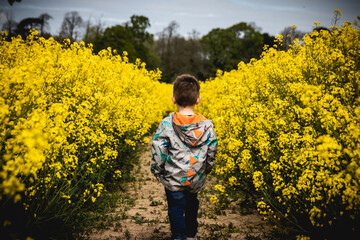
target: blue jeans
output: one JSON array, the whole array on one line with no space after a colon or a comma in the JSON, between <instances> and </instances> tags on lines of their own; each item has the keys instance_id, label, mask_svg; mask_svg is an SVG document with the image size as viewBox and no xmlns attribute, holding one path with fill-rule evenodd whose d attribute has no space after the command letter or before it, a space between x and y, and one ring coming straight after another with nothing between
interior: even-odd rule
<instances>
[{"instance_id":1,"label":"blue jeans","mask_svg":"<svg viewBox=\"0 0 360 240\"><path fill-rule=\"evenodd\" d=\"M170 221L172 236L175 239L187 239L185 237L194 238L197 232L198 225L197 218L198 210L199 206L199 202L197 198L197 193L193 193L186 191L181 191L173 192L165 188L167 198L168 206L168 213Z\"/></svg>"}]
</instances>

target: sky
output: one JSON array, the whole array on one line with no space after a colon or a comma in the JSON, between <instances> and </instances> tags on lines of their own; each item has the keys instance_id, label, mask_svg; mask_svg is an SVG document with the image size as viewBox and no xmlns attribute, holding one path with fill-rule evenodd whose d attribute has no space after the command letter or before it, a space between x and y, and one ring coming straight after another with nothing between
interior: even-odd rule
<instances>
[{"instance_id":1,"label":"sky","mask_svg":"<svg viewBox=\"0 0 360 240\"><path fill-rule=\"evenodd\" d=\"M320 22L321 26L330 27L333 22L333 9L339 9L343 12L339 23L346 21L353 22L360 13L360 0L299 0L295 1L289 0L176 0L61 0L23 0L19 3L15 2L11 7L7 0L0 0L0 27L6 19L6 16L11 16L17 22L28 17L37 17L46 12L54 18L49 21L49 32L54 35L59 33L62 21L66 12L73 11L78 11L85 22L89 20L95 23L101 21L105 27L121 24L130 20L131 15L142 15L149 18L151 27L147 30L155 35L168 26L171 21L176 21L179 26L176 31L186 38L195 29L201 37L215 28L227 28L240 22L255 23L261 33L267 33L273 36L279 35L285 27L296 25L298 30L305 32L310 32L315 21Z\"/></svg>"}]
</instances>

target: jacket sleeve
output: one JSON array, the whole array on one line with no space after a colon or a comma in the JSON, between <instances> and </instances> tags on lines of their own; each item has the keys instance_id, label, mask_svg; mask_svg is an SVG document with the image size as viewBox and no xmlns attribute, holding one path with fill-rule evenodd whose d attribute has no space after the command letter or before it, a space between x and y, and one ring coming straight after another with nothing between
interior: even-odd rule
<instances>
[{"instance_id":1,"label":"jacket sleeve","mask_svg":"<svg viewBox=\"0 0 360 240\"><path fill-rule=\"evenodd\" d=\"M167 159L169 152L168 145L169 147L169 139L167 135L167 131L168 124L165 123L163 119L159 125L153 140L151 149L152 153L151 167L151 171L154 175L159 177L160 175L164 173L164 168L165 160Z\"/></svg>"},{"instance_id":2,"label":"jacket sleeve","mask_svg":"<svg viewBox=\"0 0 360 240\"><path fill-rule=\"evenodd\" d=\"M210 136L210 141L209 146L207 154L206 163L206 169L205 173L208 174L210 173L213 167L215 162L215 158L217 151L218 143L216 135L214 130L213 127L210 130L211 135Z\"/></svg>"}]
</instances>

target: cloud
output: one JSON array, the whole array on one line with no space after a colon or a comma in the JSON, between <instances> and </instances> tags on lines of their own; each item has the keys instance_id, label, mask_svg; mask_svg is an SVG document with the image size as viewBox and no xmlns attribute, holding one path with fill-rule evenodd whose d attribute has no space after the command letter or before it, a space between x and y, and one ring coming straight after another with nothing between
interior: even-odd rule
<instances>
[{"instance_id":1,"label":"cloud","mask_svg":"<svg viewBox=\"0 0 360 240\"><path fill-rule=\"evenodd\" d=\"M117 18L109 17L103 17L100 19L106 22L110 22L120 24L124 23L128 21L128 19Z\"/></svg>"},{"instance_id":2,"label":"cloud","mask_svg":"<svg viewBox=\"0 0 360 240\"><path fill-rule=\"evenodd\" d=\"M201 18L215 18L216 16L215 14L209 13L200 14L187 12L178 12L174 14L173 15L173 16L180 17L184 17Z\"/></svg>"},{"instance_id":3,"label":"cloud","mask_svg":"<svg viewBox=\"0 0 360 240\"><path fill-rule=\"evenodd\" d=\"M7 17L5 12L0 12L0 23L2 24L6 22L7 21Z\"/></svg>"},{"instance_id":4,"label":"cloud","mask_svg":"<svg viewBox=\"0 0 360 240\"><path fill-rule=\"evenodd\" d=\"M74 11L90 13L94 13L99 12L95 9L83 7L73 7L69 8L68 6L55 6L57 7L43 6L34 5L26 4L22 4L24 5L19 5L15 8L20 9L22 9L32 11L39 11L46 12L50 11L61 12L65 12Z\"/></svg>"}]
</instances>

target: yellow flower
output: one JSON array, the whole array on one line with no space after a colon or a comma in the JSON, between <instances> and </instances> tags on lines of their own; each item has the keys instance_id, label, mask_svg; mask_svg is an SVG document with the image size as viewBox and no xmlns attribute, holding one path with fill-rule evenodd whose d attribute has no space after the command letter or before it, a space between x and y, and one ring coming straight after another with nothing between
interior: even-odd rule
<instances>
[{"instance_id":1,"label":"yellow flower","mask_svg":"<svg viewBox=\"0 0 360 240\"><path fill-rule=\"evenodd\" d=\"M143 139L143 143L146 144L150 141L148 137L146 137Z\"/></svg>"},{"instance_id":2,"label":"yellow flower","mask_svg":"<svg viewBox=\"0 0 360 240\"><path fill-rule=\"evenodd\" d=\"M221 193L225 193L225 187L221 185L217 184L218 185L215 185L214 189L220 192Z\"/></svg>"},{"instance_id":3,"label":"yellow flower","mask_svg":"<svg viewBox=\"0 0 360 240\"><path fill-rule=\"evenodd\" d=\"M218 198L217 197L213 195L212 197L211 195L210 202L210 203L214 205L219 202Z\"/></svg>"},{"instance_id":4,"label":"yellow flower","mask_svg":"<svg viewBox=\"0 0 360 240\"><path fill-rule=\"evenodd\" d=\"M236 177L235 176L231 176L229 179L229 182L230 186L234 186L238 184L237 181Z\"/></svg>"},{"instance_id":5,"label":"yellow flower","mask_svg":"<svg viewBox=\"0 0 360 240\"><path fill-rule=\"evenodd\" d=\"M335 9L334 12L334 14L341 16L342 15L342 11L338 9Z\"/></svg>"}]
</instances>

